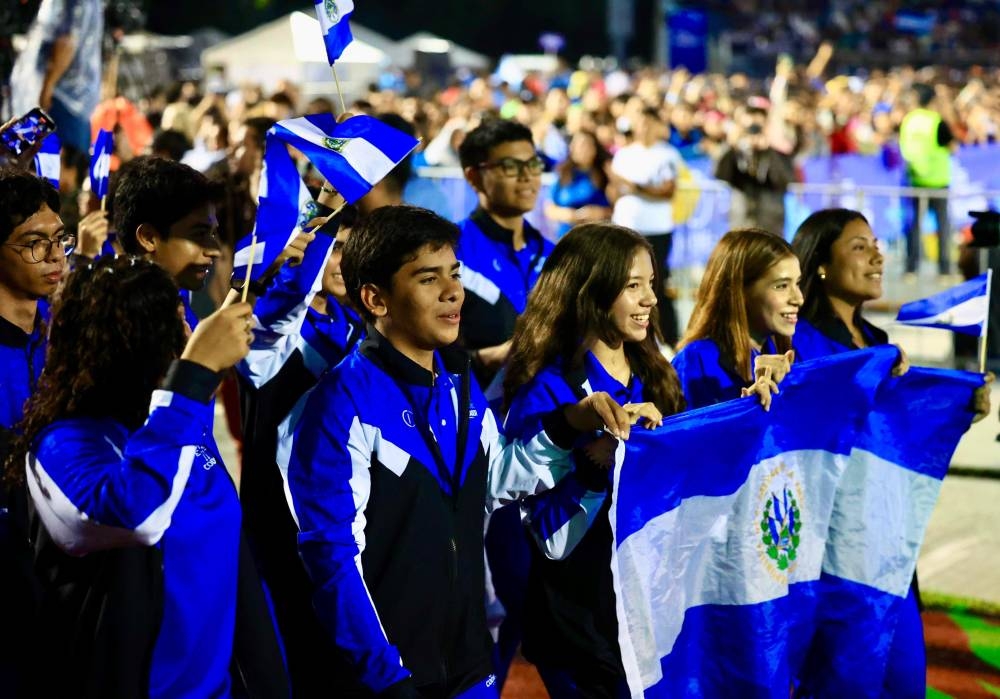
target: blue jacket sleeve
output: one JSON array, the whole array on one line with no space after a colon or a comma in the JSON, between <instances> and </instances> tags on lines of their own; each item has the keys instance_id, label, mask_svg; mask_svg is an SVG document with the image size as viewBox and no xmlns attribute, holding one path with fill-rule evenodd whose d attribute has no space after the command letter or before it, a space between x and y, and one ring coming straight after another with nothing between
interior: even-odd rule
<instances>
[{"instance_id":1,"label":"blue jacket sleeve","mask_svg":"<svg viewBox=\"0 0 1000 699\"><path fill-rule=\"evenodd\" d=\"M211 440L214 404L191 399L175 392L157 391L153 394L150 415L146 423L129 437L117 423L93 420L69 420L57 423L41 435L27 459L27 476L29 491L44 524L59 546L74 555L123 546L156 544L166 531L186 485L198 449Z\"/></svg>"},{"instance_id":2,"label":"blue jacket sleeve","mask_svg":"<svg viewBox=\"0 0 1000 699\"><path fill-rule=\"evenodd\" d=\"M529 496L521 501L521 517L542 552L549 558L559 559L569 555L591 526L607 495L607 489L590 490L574 471L563 472L553 487ZM507 439L531 441L543 431L543 417L565 405L576 402L576 398L562 379L552 381L542 374L515 395L505 420L504 428Z\"/></svg>"},{"instance_id":3,"label":"blue jacket sleeve","mask_svg":"<svg viewBox=\"0 0 1000 699\"><path fill-rule=\"evenodd\" d=\"M361 555L365 541L365 510L370 492L370 464L374 435L359 422L352 397L339 387L335 374L328 375L292 413L292 436L287 467L287 484L294 516L299 526L298 542L300 554L314 586L314 604L318 617L339 648L346 652L358 671L362 682L377 693L411 675L402 665L399 653L386 637L362 575Z\"/></svg>"},{"instance_id":4,"label":"blue jacket sleeve","mask_svg":"<svg viewBox=\"0 0 1000 699\"><path fill-rule=\"evenodd\" d=\"M254 310L256 325L253 341L249 355L236 367L257 389L276 375L296 350L302 350L302 337L301 330L312 300L322 287L322 279L326 264L332 251L334 240L325 235L319 233L316 240L307 247L302 263L295 267L285 266L279 271L274 282L263 297L257 300Z\"/></svg>"}]
</instances>

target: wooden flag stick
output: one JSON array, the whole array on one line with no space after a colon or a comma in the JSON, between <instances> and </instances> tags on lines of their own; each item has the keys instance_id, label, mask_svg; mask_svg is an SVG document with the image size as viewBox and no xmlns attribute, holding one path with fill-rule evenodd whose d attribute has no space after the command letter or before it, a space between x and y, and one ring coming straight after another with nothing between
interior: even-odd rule
<instances>
[{"instance_id":1,"label":"wooden flag stick","mask_svg":"<svg viewBox=\"0 0 1000 699\"><path fill-rule=\"evenodd\" d=\"M107 195L100 197L100 209L103 213L107 211Z\"/></svg>"},{"instance_id":2,"label":"wooden flag stick","mask_svg":"<svg viewBox=\"0 0 1000 699\"><path fill-rule=\"evenodd\" d=\"M340 102L341 110L341 114L346 113L346 106L340 83L335 64L331 64L331 67L335 81L336 87Z\"/></svg>"},{"instance_id":3,"label":"wooden flag stick","mask_svg":"<svg viewBox=\"0 0 1000 699\"><path fill-rule=\"evenodd\" d=\"M992 268L987 268L986 299L987 312L982 325L979 341L979 372L986 374L987 350L988 329L989 319L989 302L991 297L992 275Z\"/></svg>"},{"instance_id":4,"label":"wooden flag stick","mask_svg":"<svg viewBox=\"0 0 1000 699\"><path fill-rule=\"evenodd\" d=\"M247 265L246 277L242 288L241 297L241 302L246 302L248 295L251 278L251 272L253 265L255 254L255 250L257 243L257 238L255 232L252 236L248 262Z\"/></svg>"}]
</instances>

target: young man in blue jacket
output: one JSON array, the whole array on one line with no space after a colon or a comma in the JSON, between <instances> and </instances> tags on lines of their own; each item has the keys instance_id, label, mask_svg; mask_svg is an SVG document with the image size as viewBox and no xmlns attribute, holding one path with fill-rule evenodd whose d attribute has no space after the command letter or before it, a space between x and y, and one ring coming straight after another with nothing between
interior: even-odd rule
<instances>
[{"instance_id":1,"label":"young man in blue jacket","mask_svg":"<svg viewBox=\"0 0 1000 699\"><path fill-rule=\"evenodd\" d=\"M578 433L607 426L615 435L628 436L630 416L608 395L601 392L543 417L541 430L528 440L506 443L470 369L468 353L448 347L457 341L464 293L455 249L459 233L454 225L424 209L390 206L373 211L353 232L343 252L342 269L349 295L369 323L368 336L299 403L281 429L286 438L278 452L294 517L299 527L299 550L314 585L314 608L339 650L343 664L331 680L341 697L497 697L484 604L483 513L511 500L549 488L571 467L570 449Z\"/></svg>"}]
</instances>

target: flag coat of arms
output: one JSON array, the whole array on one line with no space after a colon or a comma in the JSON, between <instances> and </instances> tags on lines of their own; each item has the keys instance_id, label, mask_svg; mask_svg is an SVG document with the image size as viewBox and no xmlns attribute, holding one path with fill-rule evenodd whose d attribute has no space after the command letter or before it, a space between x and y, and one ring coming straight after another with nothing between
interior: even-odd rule
<instances>
[{"instance_id":1,"label":"flag coat of arms","mask_svg":"<svg viewBox=\"0 0 1000 699\"><path fill-rule=\"evenodd\" d=\"M633 431L624 460L616 467L611 518L614 532L613 567L623 663L633 697L788 697L793 681L807 683L815 697L878 696L898 605L907 592L926 525L954 447L973 418L968 406L981 375L915 368L899 379L889 377L898 352L891 346L831 356L794 366L768 414L752 399L738 400L674 416L655 432Z\"/></svg>"}]
</instances>

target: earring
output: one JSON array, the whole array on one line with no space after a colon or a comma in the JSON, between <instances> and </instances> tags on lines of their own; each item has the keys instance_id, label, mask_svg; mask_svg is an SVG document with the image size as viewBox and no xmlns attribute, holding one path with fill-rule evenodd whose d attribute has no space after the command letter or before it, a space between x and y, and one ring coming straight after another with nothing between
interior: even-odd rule
<instances>
[{"instance_id":1,"label":"earring","mask_svg":"<svg viewBox=\"0 0 1000 699\"><path fill-rule=\"evenodd\" d=\"M826 276L825 272L820 272L819 274L819 278L822 280L826 280Z\"/></svg>"}]
</instances>

